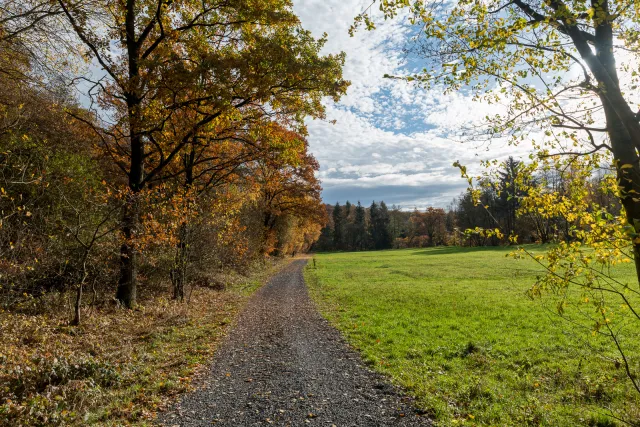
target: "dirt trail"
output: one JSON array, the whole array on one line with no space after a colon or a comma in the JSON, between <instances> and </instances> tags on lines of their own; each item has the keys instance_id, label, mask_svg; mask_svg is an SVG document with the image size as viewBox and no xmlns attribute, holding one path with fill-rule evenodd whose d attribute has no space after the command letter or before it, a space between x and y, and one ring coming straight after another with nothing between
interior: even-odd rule
<instances>
[{"instance_id":1,"label":"dirt trail","mask_svg":"<svg viewBox=\"0 0 640 427\"><path fill-rule=\"evenodd\" d=\"M407 426L430 425L429 420L415 411L410 398L401 395L380 376L366 368L358 355L345 344L339 333L320 316L308 295L302 272L307 260L295 260L253 296L235 326L217 351L209 376L202 388L186 396L169 412L162 415L158 421L168 426L209 426L213 425L238 426L270 425L295 426L315 425L322 426Z\"/></svg>"}]
</instances>

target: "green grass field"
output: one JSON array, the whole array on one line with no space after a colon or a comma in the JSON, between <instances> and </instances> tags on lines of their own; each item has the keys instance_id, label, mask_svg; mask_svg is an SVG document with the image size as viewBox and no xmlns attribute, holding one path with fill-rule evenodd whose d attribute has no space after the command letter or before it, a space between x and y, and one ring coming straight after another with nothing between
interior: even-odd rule
<instances>
[{"instance_id":1,"label":"green grass field","mask_svg":"<svg viewBox=\"0 0 640 427\"><path fill-rule=\"evenodd\" d=\"M441 425L517 426L524 425L570 426L579 425L608 426L623 425L607 414L640 418L640 396L633 390L622 369L602 355L615 355L608 342L576 328L557 315L551 300L531 300L524 294L541 270L533 261L508 259L509 248L450 248L442 248L323 254L316 255L316 267L310 262L305 273L311 294L323 313L363 355L366 360L416 396L421 406ZM636 356L640 350L640 328L634 330L628 350ZM633 281L633 266L625 265L616 272L617 277Z\"/></svg>"}]
</instances>

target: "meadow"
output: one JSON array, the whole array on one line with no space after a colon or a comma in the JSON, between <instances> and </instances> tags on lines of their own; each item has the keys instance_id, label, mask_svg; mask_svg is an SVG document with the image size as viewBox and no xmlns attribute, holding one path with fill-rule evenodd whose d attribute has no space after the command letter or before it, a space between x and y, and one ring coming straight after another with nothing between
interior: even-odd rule
<instances>
[{"instance_id":1,"label":"meadow","mask_svg":"<svg viewBox=\"0 0 640 427\"><path fill-rule=\"evenodd\" d=\"M549 426L612 426L625 424L615 418L640 419L640 396L631 386L610 342L575 326L558 316L553 296L532 300L525 293L543 269L530 259L518 260L508 257L510 248L441 248L317 254L305 272L310 292L322 312L362 354L366 362L417 397L419 406L441 426L469 425L492 426L542 425ZM640 350L640 326L624 333L627 352L636 355ZM623 265L615 272L618 279L633 282L635 274L632 265ZM529 247L530 252L542 251L545 247Z\"/></svg>"}]
</instances>

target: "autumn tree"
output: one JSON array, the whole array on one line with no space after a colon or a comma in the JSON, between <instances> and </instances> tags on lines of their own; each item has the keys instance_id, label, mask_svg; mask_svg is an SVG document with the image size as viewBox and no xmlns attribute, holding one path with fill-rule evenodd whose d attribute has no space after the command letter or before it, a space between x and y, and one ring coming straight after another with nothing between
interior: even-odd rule
<instances>
[{"instance_id":1,"label":"autumn tree","mask_svg":"<svg viewBox=\"0 0 640 427\"><path fill-rule=\"evenodd\" d=\"M424 215L424 220L427 236L428 236L430 245L435 246L447 244L446 216L446 212L441 208L428 207Z\"/></svg>"},{"instance_id":2,"label":"autumn tree","mask_svg":"<svg viewBox=\"0 0 640 427\"><path fill-rule=\"evenodd\" d=\"M201 2L183 1L178 2L131 0L115 4L107 2L73 2L57 0L68 23L84 46L83 54L99 65L103 72L93 77L85 77L91 88L88 94L106 114L99 114L104 123L95 131L103 139L103 147L125 176L128 196L121 223L123 241L121 249L121 272L116 297L128 307L135 305L137 284L136 240L140 230L141 198L148 185L164 181L166 168L176 163L202 130L220 117L231 116L242 122L245 107L259 107L268 114L294 110L293 116L299 120L306 115L323 116L321 97L328 96L338 99L348 85L341 77L342 55L319 55L324 39L316 40L301 27L288 2L231 2L215 0ZM181 124L178 134L166 131L173 117L181 114L190 118Z\"/></svg>"},{"instance_id":3,"label":"autumn tree","mask_svg":"<svg viewBox=\"0 0 640 427\"><path fill-rule=\"evenodd\" d=\"M107 261L110 247L114 240L113 215L118 208L118 201L109 196L109 189L103 181L110 172L101 165L99 153L94 150L95 137L88 126L80 126L65 113L65 109L86 115L82 108L70 102L65 94L43 90L39 87L2 75L0 81L4 89L0 94L0 102L5 108L0 125L0 229L0 264L4 273L0 276L0 285L7 294L1 303L10 305L17 299L42 295L54 290L62 292L75 289L77 294L73 324L80 323L80 304L84 286L110 274Z\"/></svg>"},{"instance_id":4,"label":"autumn tree","mask_svg":"<svg viewBox=\"0 0 640 427\"><path fill-rule=\"evenodd\" d=\"M281 143L272 145L268 153L251 163L249 174L259 187L259 195L258 205L262 218L262 254L272 253L278 246L276 228L280 222L288 218L296 219L296 226L300 225L308 228L315 238L319 237L320 230L326 222L326 211L321 201L321 187L319 181L315 176L315 172L319 169L319 165L313 156L308 153L308 143L303 136L293 131L279 128L278 137ZM313 224L318 226L316 231Z\"/></svg>"},{"instance_id":5,"label":"autumn tree","mask_svg":"<svg viewBox=\"0 0 640 427\"><path fill-rule=\"evenodd\" d=\"M279 255L290 255L294 256L298 253L308 251L311 247L319 238L322 226L322 223L317 221L317 219L313 217L306 218L293 216L287 216L279 222L278 246L277 251Z\"/></svg>"},{"instance_id":6,"label":"autumn tree","mask_svg":"<svg viewBox=\"0 0 640 427\"><path fill-rule=\"evenodd\" d=\"M446 225L447 213L441 208L428 207L423 213L416 210L411 215L410 220L413 226L412 228L411 235L412 239L418 239L421 237L426 237L426 246L435 246L447 244L447 232Z\"/></svg>"},{"instance_id":7,"label":"autumn tree","mask_svg":"<svg viewBox=\"0 0 640 427\"><path fill-rule=\"evenodd\" d=\"M72 66L65 58L65 52L74 47L67 30L60 19L62 12L57 2L44 0L5 0L0 6L0 71L6 79L25 81L43 86L48 85L57 80L67 82L69 77L66 73ZM25 67L26 62L29 66Z\"/></svg>"},{"instance_id":8,"label":"autumn tree","mask_svg":"<svg viewBox=\"0 0 640 427\"><path fill-rule=\"evenodd\" d=\"M243 186L245 190L245 203L253 203L251 185L239 170L248 163L269 152L269 145L272 141L274 124L260 120L247 114L245 118L246 122L239 124L233 120L219 119L208 125L196 134L180 156L181 160L167 167L163 172L164 182L170 184L167 196L172 198L179 224L173 232L175 241L175 250L174 265L170 272L174 299L184 300L184 286L188 279L188 272L191 262L191 249L195 239L192 223L198 220L210 221L208 206L216 206L220 200L216 200L219 188L230 186ZM238 200L234 199L234 203L227 206L227 214L239 208ZM171 127L172 131L189 119L180 117L173 117L178 123ZM222 195L229 194L223 191Z\"/></svg>"}]
</instances>

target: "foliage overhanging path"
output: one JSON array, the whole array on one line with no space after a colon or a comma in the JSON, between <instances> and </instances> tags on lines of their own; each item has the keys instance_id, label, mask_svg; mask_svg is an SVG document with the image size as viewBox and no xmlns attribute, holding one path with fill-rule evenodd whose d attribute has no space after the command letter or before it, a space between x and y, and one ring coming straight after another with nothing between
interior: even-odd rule
<instances>
[{"instance_id":1,"label":"foliage overhanging path","mask_svg":"<svg viewBox=\"0 0 640 427\"><path fill-rule=\"evenodd\" d=\"M302 273L306 260L296 260L277 275L252 298L235 327L218 351L209 376L201 389L184 397L171 412L162 415L159 422L171 426L230 425L305 425L306 421L316 425L368 426L398 425L407 426L430 425L430 421L415 410L411 399L401 395L380 376L364 367L358 355L347 347L337 331L322 318L309 298Z\"/></svg>"}]
</instances>

